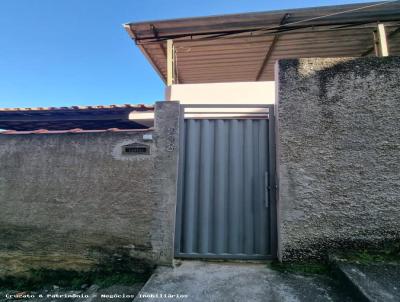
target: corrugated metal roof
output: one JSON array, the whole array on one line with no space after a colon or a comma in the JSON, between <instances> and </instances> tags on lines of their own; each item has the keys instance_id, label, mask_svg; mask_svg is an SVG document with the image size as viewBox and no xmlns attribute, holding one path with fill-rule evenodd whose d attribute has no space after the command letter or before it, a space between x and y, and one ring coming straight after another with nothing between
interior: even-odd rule
<instances>
[{"instance_id":1,"label":"corrugated metal roof","mask_svg":"<svg viewBox=\"0 0 400 302\"><path fill-rule=\"evenodd\" d=\"M387 3L380 2L265 12L195 18L143 22L126 24L125 28L160 75L164 82L166 77L166 39L173 39L176 51L177 75L179 83L193 83L274 80L274 64L276 60L284 58L317 57L357 57L365 55L373 55L373 35L377 22L385 23L391 55L400 55L400 1Z\"/></svg>"},{"instance_id":2,"label":"corrugated metal roof","mask_svg":"<svg viewBox=\"0 0 400 302\"><path fill-rule=\"evenodd\" d=\"M142 129L149 128L149 121L135 121L130 119L129 116L133 111L154 111L154 106L146 105L136 105L127 104L123 105L93 106L50 107L24 108L0 108L0 129L23 131L72 131L69 129L98 130L105 130L114 128L125 129Z\"/></svg>"}]
</instances>

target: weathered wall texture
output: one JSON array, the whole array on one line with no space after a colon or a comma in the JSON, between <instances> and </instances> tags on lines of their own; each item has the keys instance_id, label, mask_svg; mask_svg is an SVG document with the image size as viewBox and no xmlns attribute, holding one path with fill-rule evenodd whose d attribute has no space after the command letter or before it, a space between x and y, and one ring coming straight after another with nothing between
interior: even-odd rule
<instances>
[{"instance_id":1,"label":"weathered wall texture","mask_svg":"<svg viewBox=\"0 0 400 302\"><path fill-rule=\"evenodd\" d=\"M144 259L151 263L172 264L176 194L179 106L178 102L161 102L156 104L155 130L147 132L125 132L23 135L0 135L0 275L22 272L30 268L68 269L87 270L99 265L112 265L119 262L122 266L137 265L136 259ZM151 148L151 155L122 155L121 146L132 142L148 143ZM153 133L153 142L143 141L143 134Z\"/></svg>"},{"instance_id":2,"label":"weathered wall texture","mask_svg":"<svg viewBox=\"0 0 400 302\"><path fill-rule=\"evenodd\" d=\"M280 249L279 253L282 260L289 260L320 257L333 250L358 247L379 247L383 242L400 239L400 57L374 58L313 59L281 60L277 65L278 93L278 134L279 212Z\"/></svg>"}]
</instances>

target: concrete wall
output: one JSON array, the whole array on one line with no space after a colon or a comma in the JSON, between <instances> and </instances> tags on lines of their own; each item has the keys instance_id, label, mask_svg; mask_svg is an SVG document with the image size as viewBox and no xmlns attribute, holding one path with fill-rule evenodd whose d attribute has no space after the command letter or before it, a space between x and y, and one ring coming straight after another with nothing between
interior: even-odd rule
<instances>
[{"instance_id":1,"label":"concrete wall","mask_svg":"<svg viewBox=\"0 0 400 302\"><path fill-rule=\"evenodd\" d=\"M223 83L191 84L179 84L166 87L165 100L178 100L183 104L273 104L275 101L275 81L261 81L259 82L245 82Z\"/></svg>"},{"instance_id":2,"label":"concrete wall","mask_svg":"<svg viewBox=\"0 0 400 302\"><path fill-rule=\"evenodd\" d=\"M179 106L178 102L161 102L156 104L155 130L148 132L123 132L60 134L0 135L0 275L22 273L31 268L66 269L86 270L103 265L120 265L134 269L144 260L150 263L172 264L173 254L173 238L174 232L179 131L178 126ZM151 148L151 155L122 155L121 146L134 142L149 144ZM153 133L153 142L142 141L145 133Z\"/></svg>"},{"instance_id":3,"label":"concrete wall","mask_svg":"<svg viewBox=\"0 0 400 302\"><path fill-rule=\"evenodd\" d=\"M338 248L342 249L358 247L381 247L381 243L400 239L400 88L400 57L372 58L315 59L281 60L277 65L278 94L277 127L279 190L279 216L280 258L287 260L321 257Z\"/></svg>"}]
</instances>

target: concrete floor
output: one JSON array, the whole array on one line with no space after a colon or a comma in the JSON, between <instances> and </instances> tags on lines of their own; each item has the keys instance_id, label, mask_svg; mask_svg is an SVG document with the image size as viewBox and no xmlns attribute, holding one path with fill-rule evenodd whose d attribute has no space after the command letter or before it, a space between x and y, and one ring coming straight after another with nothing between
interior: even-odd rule
<instances>
[{"instance_id":1,"label":"concrete floor","mask_svg":"<svg viewBox=\"0 0 400 302\"><path fill-rule=\"evenodd\" d=\"M143 285L141 282L133 285L113 285L108 287L102 288L96 285L85 288L73 290L56 286L52 288L45 288L35 291L28 291L4 290L0 289L0 302L103 302L107 301L120 302L131 302Z\"/></svg>"},{"instance_id":2,"label":"concrete floor","mask_svg":"<svg viewBox=\"0 0 400 302\"><path fill-rule=\"evenodd\" d=\"M264 264L236 263L217 262L183 261L180 266L173 268L159 267L140 292L134 301L181 301L200 302L210 301L227 302L238 301L255 302L261 301L265 302L272 301L294 302L301 301L313 302L324 301L336 301L340 302L353 301L337 285L335 281L324 275L306 275L273 271Z\"/></svg>"},{"instance_id":3,"label":"concrete floor","mask_svg":"<svg viewBox=\"0 0 400 302\"><path fill-rule=\"evenodd\" d=\"M369 301L398 302L400 301L400 263L382 263L360 264L342 261L337 263L338 268L341 270L345 277L352 285L355 291L357 291L364 300Z\"/></svg>"}]
</instances>

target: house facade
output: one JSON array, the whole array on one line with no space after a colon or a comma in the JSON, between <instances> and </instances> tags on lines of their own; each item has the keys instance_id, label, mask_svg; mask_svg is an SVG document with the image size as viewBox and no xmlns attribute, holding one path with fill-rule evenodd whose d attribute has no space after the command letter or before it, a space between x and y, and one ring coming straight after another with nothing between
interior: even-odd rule
<instances>
[{"instance_id":1,"label":"house facade","mask_svg":"<svg viewBox=\"0 0 400 302\"><path fill-rule=\"evenodd\" d=\"M0 209L2 216L0 223L0 263L16 259L13 269L20 272L32 267L89 269L106 262L124 263L134 266L144 262L171 265L174 259L229 259L256 260L277 259L284 261L324 258L339 249L372 248L400 240L399 166L398 155L400 143L399 113L400 47L400 3L363 4L125 24L125 28L166 84L165 99L154 106L113 106L57 108L0 109L0 127L8 130L0 133Z\"/></svg>"},{"instance_id":2,"label":"house facade","mask_svg":"<svg viewBox=\"0 0 400 302\"><path fill-rule=\"evenodd\" d=\"M165 101L175 100L184 105L180 160L181 164L179 189L181 195L177 205L175 252L179 257L198 258L272 258L289 259L314 257L341 246L364 245L389 238L376 230L375 235L356 217L347 212L349 226L341 225L338 212L350 210L346 206L362 201L351 194L331 191L340 176L340 159L331 167L325 167L323 176L309 175L307 157L301 162L284 163L286 156L291 159L297 143L307 144L301 157L315 148L324 155L320 139L334 142L338 134L347 135L340 127L341 118L335 116L334 102L346 102L337 114L347 118L349 124L369 101L384 105L386 101L368 91L371 85L378 85L374 73L388 80L398 76L385 74L385 57L400 55L400 36L397 24L400 10L399 3L373 3L242 14L145 22L125 24L125 29L166 84ZM296 131L298 138L288 142L291 133L283 130L287 117L291 122L304 118L304 123ZM315 197L319 181L331 173L335 174L332 179L327 179L321 196ZM311 126L327 130L315 143ZM364 89L364 100L353 94L358 82ZM337 148L352 149L349 141L339 141ZM307 104L314 117L302 111L301 104ZM361 223L360 234L356 235L354 223ZM397 69L399 64L394 61L386 67ZM341 152L330 150L330 156L336 158ZM309 159L317 166L317 158L314 153ZM397 96L399 90L392 86L389 90ZM313 208L322 203L326 205L325 210ZM312 101L316 96L312 93L318 94L319 103ZM381 67L375 70L374 58ZM362 144L367 151L368 138ZM339 235L342 226L347 235ZM340 96L340 89L349 95ZM365 72L371 67L371 75ZM324 125L326 118L331 124ZM347 72L340 71L342 65ZM343 57L336 60L330 57ZM316 58L308 60L298 58Z\"/></svg>"}]
</instances>

